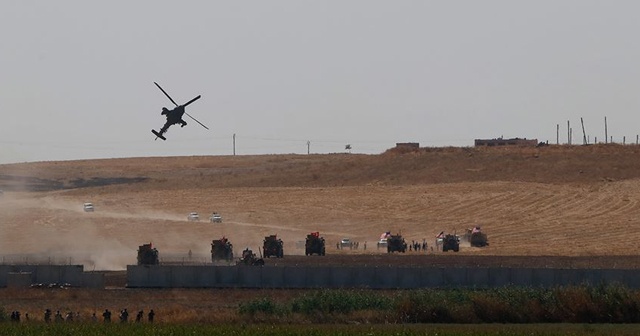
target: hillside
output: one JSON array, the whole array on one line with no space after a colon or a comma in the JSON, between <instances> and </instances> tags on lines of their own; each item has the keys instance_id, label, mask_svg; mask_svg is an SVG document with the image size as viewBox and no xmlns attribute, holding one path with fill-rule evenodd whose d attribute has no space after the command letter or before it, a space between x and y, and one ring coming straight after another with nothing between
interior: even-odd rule
<instances>
[{"instance_id":1,"label":"hillside","mask_svg":"<svg viewBox=\"0 0 640 336\"><path fill-rule=\"evenodd\" d=\"M0 224L2 228L0 251L6 258L36 258L73 259L98 268L119 269L135 261L135 249L144 242L153 241L165 259L182 260L191 249L197 260L207 261L211 239L226 235L239 251L246 246L257 250L266 234L279 234L285 241L285 253L303 253L293 247L310 231L320 231L333 247L342 236L370 244L368 251L327 251L334 253L379 253L371 247L383 231L401 232L409 240L433 242L433 238L439 231L460 232L473 225L481 225L489 236L490 246L484 249L464 247L459 255L552 255L575 256L606 255L636 255L640 236L637 232L640 195L640 146L595 145L591 146L551 146L536 148L426 148L411 152L388 151L379 155L340 154L137 158L29 163L0 165L0 188L6 192L0 201ZM186 222L186 214L195 210L205 217L215 210L225 218L222 225ZM96 213L83 213L81 204L86 201L94 202Z\"/></svg>"}]
</instances>

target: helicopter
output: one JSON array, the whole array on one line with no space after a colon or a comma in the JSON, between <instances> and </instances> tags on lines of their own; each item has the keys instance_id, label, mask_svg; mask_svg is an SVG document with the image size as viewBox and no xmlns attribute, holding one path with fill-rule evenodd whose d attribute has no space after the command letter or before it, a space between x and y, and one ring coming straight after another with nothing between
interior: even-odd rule
<instances>
[{"instance_id":1,"label":"helicopter","mask_svg":"<svg viewBox=\"0 0 640 336\"><path fill-rule=\"evenodd\" d=\"M186 103L182 105L178 105L157 82L153 82L165 95L176 107L170 110L165 107L162 108L161 115L165 115L167 120L162 128L158 132L152 129L152 133L156 136L156 141L158 137L163 140L167 140L163 133L166 133L169 127L175 124L180 124L182 128L188 124L181 118L185 114L192 119L208 130L209 128L185 112L185 107L189 105L202 97L199 95Z\"/></svg>"}]
</instances>

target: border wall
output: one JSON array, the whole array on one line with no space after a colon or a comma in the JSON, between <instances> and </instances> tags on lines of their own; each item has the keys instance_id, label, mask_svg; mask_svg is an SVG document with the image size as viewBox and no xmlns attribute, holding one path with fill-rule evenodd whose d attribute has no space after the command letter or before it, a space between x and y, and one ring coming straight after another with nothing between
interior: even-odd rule
<instances>
[{"instance_id":1,"label":"border wall","mask_svg":"<svg viewBox=\"0 0 640 336\"><path fill-rule=\"evenodd\" d=\"M84 272L84 265L0 265L0 287L28 287L34 284L42 284L44 285L57 284L61 285L65 284L75 287L105 288L104 274Z\"/></svg>"},{"instance_id":2,"label":"border wall","mask_svg":"<svg viewBox=\"0 0 640 336\"><path fill-rule=\"evenodd\" d=\"M619 283L631 288L640 288L640 271L631 269L562 269L540 268L440 268L416 267L309 267L267 266L263 267L247 266L197 266L129 265L127 269L127 287L160 288L351 288L398 289L456 287L489 288L509 286L508 285L545 287L586 284Z\"/></svg>"}]
</instances>

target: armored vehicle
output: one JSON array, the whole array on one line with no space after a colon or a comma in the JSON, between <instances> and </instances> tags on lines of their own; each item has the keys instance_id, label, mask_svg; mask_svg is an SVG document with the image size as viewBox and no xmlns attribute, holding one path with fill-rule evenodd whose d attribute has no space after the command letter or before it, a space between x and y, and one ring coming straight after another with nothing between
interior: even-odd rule
<instances>
[{"instance_id":1,"label":"armored vehicle","mask_svg":"<svg viewBox=\"0 0 640 336\"><path fill-rule=\"evenodd\" d=\"M443 252L448 252L446 251L452 250L455 252L459 252L459 239L458 235L446 234L443 239L443 242L442 246Z\"/></svg>"},{"instance_id":2,"label":"armored vehicle","mask_svg":"<svg viewBox=\"0 0 640 336\"><path fill-rule=\"evenodd\" d=\"M263 254L264 258L268 258L272 256L279 258L283 258L283 241L276 236L278 235L271 235L265 237L263 243Z\"/></svg>"},{"instance_id":3,"label":"armored vehicle","mask_svg":"<svg viewBox=\"0 0 640 336\"><path fill-rule=\"evenodd\" d=\"M403 237L399 234L395 235L390 235L387 239L387 252L389 253L396 252L400 252L405 253L407 249L407 245Z\"/></svg>"},{"instance_id":4,"label":"armored vehicle","mask_svg":"<svg viewBox=\"0 0 640 336\"><path fill-rule=\"evenodd\" d=\"M145 244L139 246L137 257L137 261L138 265L159 265L159 257L158 250L154 248L151 243Z\"/></svg>"},{"instance_id":5,"label":"armored vehicle","mask_svg":"<svg viewBox=\"0 0 640 336\"><path fill-rule=\"evenodd\" d=\"M237 262L237 265L260 266L264 266L264 261L262 258L258 258L250 249L246 248L247 249L243 250L241 259Z\"/></svg>"},{"instance_id":6,"label":"armored vehicle","mask_svg":"<svg viewBox=\"0 0 640 336\"><path fill-rule=\"evenodd\" d=\"M486 234L482 232L480 226L476 226L472 229L467 229L466 233L465 233L464 237L470 244L470 246L475 247L483 247L488 245L488 240Z\"/></svg>"},{"instance_id":7,"label":"armored vehicle","mask_svg":"<svg viewBox=\"0 0 640 336\"><path fill-rule=\"evenodd\" d=\"M231 244L226 237L221 238L223 239L213 240L211 246L211 255L212 261L226 260L229 261L233 259L233 248Z\"/></svg>"},{"instance_id":8,"label":"armored vehicle","mask_svg":"<svg viewBox=\"0 0 640 336\"><path fill-rule=\"evenodd\" d=\"M325 241L323 237L320 237L319 232L314 232L309 234L308 234L306 239L305 246L305 255L310 255L317 254L323 256L325 255Z\"/></svg>"}]
</instances>

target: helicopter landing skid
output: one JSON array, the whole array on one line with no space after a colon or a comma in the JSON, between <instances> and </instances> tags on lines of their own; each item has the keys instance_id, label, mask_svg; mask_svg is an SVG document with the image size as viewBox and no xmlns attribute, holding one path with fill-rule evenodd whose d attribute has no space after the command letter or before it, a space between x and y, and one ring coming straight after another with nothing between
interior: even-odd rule
<instances>
[{"instance_id":1,"label":"helicopter landing skid","mask_svg":"<svg viewBox=\"0 0 640 336\"><path fill-rule=\"evenodd\" d=\"M161 139L166 141L166 139L163 135L159 133L154 130L152 130L152 133L158 137L156 138L161 138Z\"/></svg>"}]
</instances>

